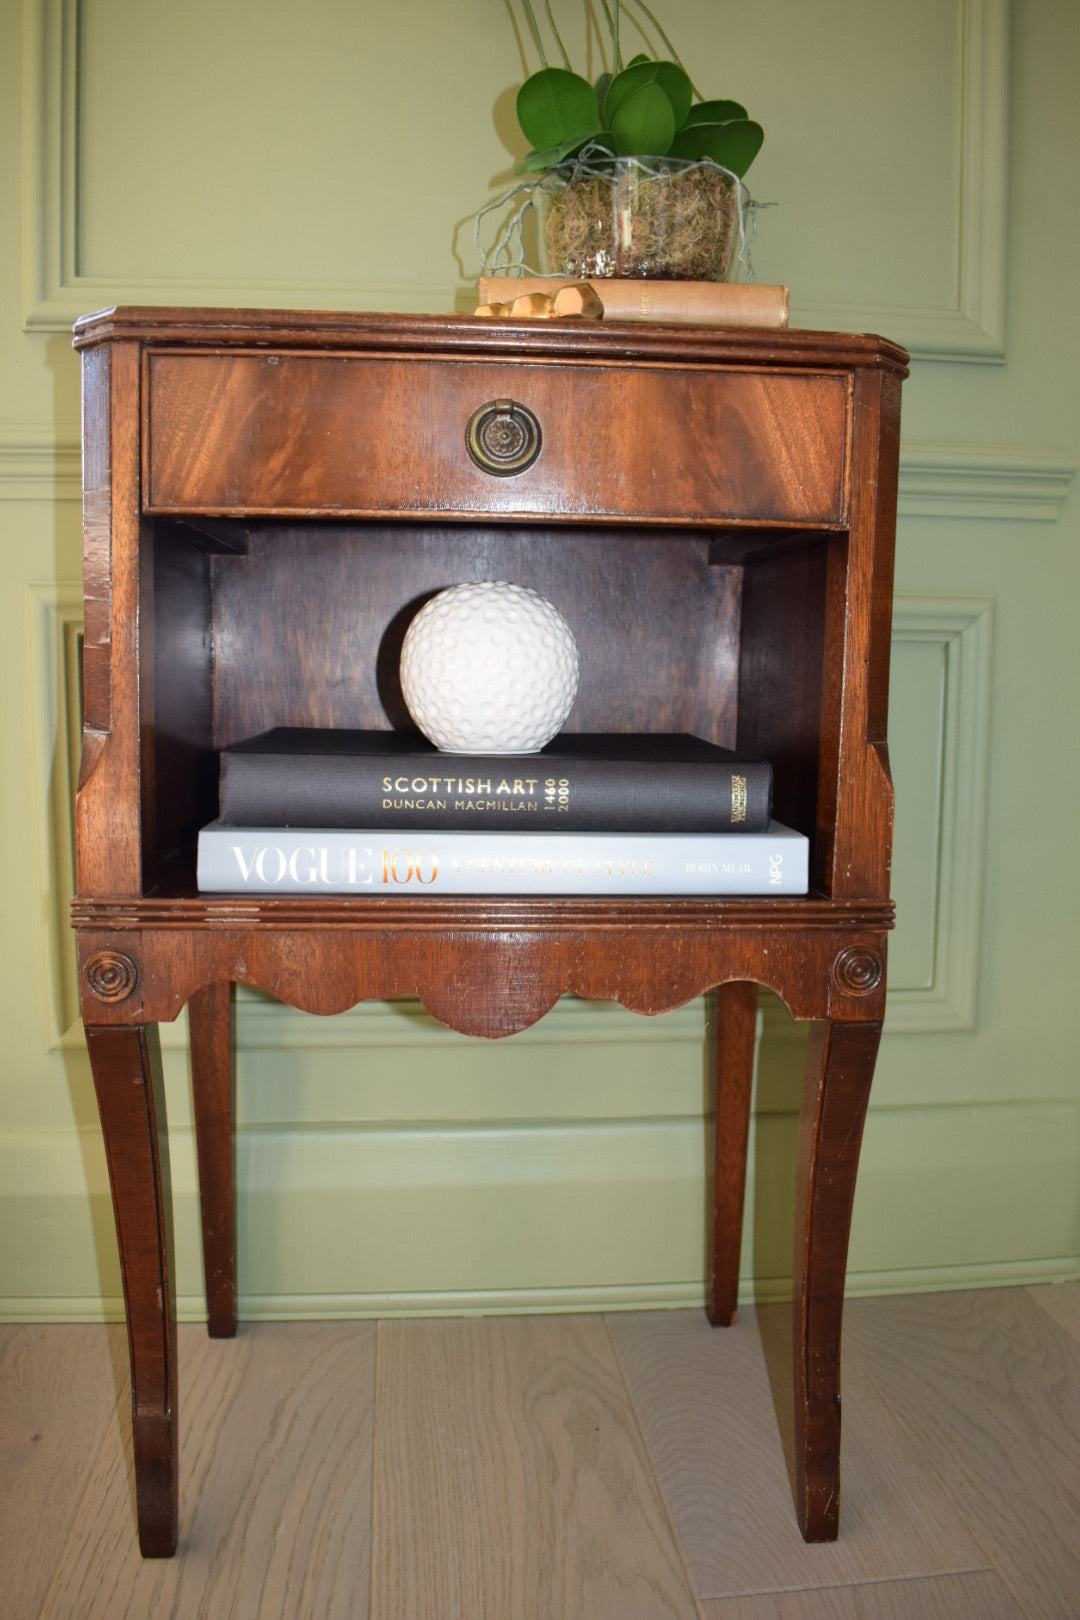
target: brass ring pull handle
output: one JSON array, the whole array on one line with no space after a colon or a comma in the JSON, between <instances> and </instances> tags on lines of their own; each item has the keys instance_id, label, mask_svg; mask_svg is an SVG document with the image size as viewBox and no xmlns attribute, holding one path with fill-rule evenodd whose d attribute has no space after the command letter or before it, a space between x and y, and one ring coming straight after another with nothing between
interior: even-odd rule
<instances>
[{"instance_id":1,"label":"brass ring pull handle","mask_svg":"<svg viewBox=\"0 0 1080 1620\"><path fill-rule=\"evenodd\" d=\"M520 403L509 399L497 399L478 408L469 420L465 435L466 447L471 458L484 471L495 476L514 476L524 471L539 457L542 441L540 425L534 414Z\"/></svg>"}]
</instances>

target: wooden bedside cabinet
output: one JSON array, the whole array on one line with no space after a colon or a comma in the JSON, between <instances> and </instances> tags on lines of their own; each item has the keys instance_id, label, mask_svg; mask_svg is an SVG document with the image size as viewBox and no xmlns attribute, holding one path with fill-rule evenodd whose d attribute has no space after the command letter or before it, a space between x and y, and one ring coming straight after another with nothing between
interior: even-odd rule
<instances>
[{"instance_id":1,"label":"wooden bedside cabinet","mask_svg":"<svg viewBox=\"0 0 1080 1620\"><path fill-rule=\"evenodd\" d=\"M77 811L77 928L82 1009L110 1170L129 1328L139 1537L144 1554L170 1555L177 1540L176 1348L166 1130L155 1029L188 1004L210 1333L235 1331L230 986L246 982L308 1012L335 1013L363 1000L416 994L439 1020L472 1036L503 1037L534 1023L566 991L655 1014L717 989L716 1162L708 1315L729 1324L736 1302L757 992L763 984L814 1026L807 1063L796 1215L795 1400L798 1520L807 1539L832 1539L838 1528L840 1321L857 1157L884 1009L892 796L885 745L902 350L872 337L644 325L146 308L105 311L76 325L84 372L85 728ZM389 728L406 720L395 671L402 635L419 601L448 583L501 578L539 590L570 622L582 659L570 731L689 731L774 763L776 816L811 838L811 893L804 899L427 898L396 890L370 898L199 895L195 881L196 832L215 817L219 752L275 725ZM500 459L521 450L521 423L536 425L517 468Z\"/></svg>"}]
</instances>

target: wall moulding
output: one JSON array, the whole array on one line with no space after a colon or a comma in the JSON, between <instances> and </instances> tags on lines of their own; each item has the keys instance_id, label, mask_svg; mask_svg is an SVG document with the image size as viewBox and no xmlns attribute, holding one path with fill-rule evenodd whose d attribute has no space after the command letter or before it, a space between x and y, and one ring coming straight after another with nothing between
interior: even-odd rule
<instances>
[{"instance_id":1,"label":"wall moulding","mask_svg":"<svg viewBox=\"0 0 1080 1620\"><path fill-rule=\"evenodd\" d=\"M83 604L81 583L31 583L27 588L27 647L31 701L31 765L37 811L33 818L35 855L44 924L39 932L45 1020L44 1044L47 1051L81 1042L77 967L69 915L74 886L74 795L81 743L81 653Z\"/></svg>"},{"instance_id":2,"label":"wall moulding","mask_svg":"<svg viewBox=\"0 0 1080 1620\"><path fill-rule=\"evenodd\" d=\"M900 453L899 516L985 520L1055 522L1069 493L1078 465L1057 450L940 442L906 444ZM81 449L78 435L69 429L58 432L49 424L0 425L0 500L81 500Z\"/></svg>"},{"instance_id":3,"label":"wall moulding","mask_svg":"<svg viewBox=\"0 0 1080 1620\"><path fill-rule=\"evenodd\" d=\"M118 304L335 309L384 309L413 314L446 309L453 293L443 283L363 282L321 279L314 269L311 278L160 280L133 279L119 268L114 276L86 275L80 269L79 189L80 47L83 21L81 0L24 0L22 87L23 116L22 233L23 326L25 331L66 331L83 315Z\"/></svg>"},{"instance_id":4,"label":"wall moulding","mask_svg":"<svg viewBox=\"0 0 1080 1620\"><path fill-rule=\"evenodd\" d=\"M1078 465L1054 450L940 443L906 445L901 452L898 511L902 517L918 517L1056 522Z\"/></svg>"},{"instance_id":5,"label":"wall moulding","mask_svg":"<svg viewBox=\"0 0 1080 1620\"><path fill-rule=\"evenodd\" d=\"M23 72L24 120L24 325L30 331L62 331L87 312L112 304L249 305L321 308L383 308L414 312L453 307L462 290L448 284L395 279L380 283L321 279L316 264L304 279L148 281L133 279L119 266L115 274L87 276L80 268L79 176L80 76L80 0L25 0L26 27ZM870 287L865 302L794 305L797 322L811 326L880 331L906 345L916 358L999 362L1005 354L1005 277L1008 84L1008 0L953 0L958 47L954 90L958 136L957 178L950 217L939 224L955 243L952 293L943 307L875 303Z\"/></svg>"},{"instance_id":6,"label":"wall moulding","mask_svg":"<svg viewBox=\"0 0 1080 1620\"><path fill-rule=\"evenodd\" d=\"M903 952L894 946L887 993L886 1035L970 1032L976 1028L985 838L985 807L990 745L990 692L992 672L994 604L993 598L898 594L893 602L893 704L904 701L899 682L905 648L924 651L935 671L940 729L935 742L924 725L919 734L928 738L924 756L906 761L899 747L893 747L893 768L899 807L894 885L899 928L911 934ZM904 769L932 785L932 811L924 825L925 842L906 850L907 869L929 879L905 897L903 819ZM764 997L763 1038L771 1044L805 1040L804 1026L795 1025L775 998ZM923 973L914 967L919 961L928 965ZM890 720L890 734L900 729Z\"/></svg>"},{"instance_id":7,"label":"wall moulding","mask_svg":"<svg viewBox=\"0 0 1080 1620\"><path fill-rule=\"evenodd\" d=\"M433 1131L341 1130L332 1138L241 1130L238 1155L241 1314L247 1318L431 1314L489 1311L636 1309L703 1305L703 1236L698 1216L704 1172L704 1130L701 1123L656 1121L585 1128ZM852 1292L877 1293L1029 1284L1077 1277L1071 1144L1077 1135L1075 1103L1025 1102L1025 1128L1018 1139L1015 1105L882 1110L868 1130L862 1158L868 1184L854 1232ZM83 1132L31 1131L0 1141L0 1183L6 1188L11 1256L0 1320L122 1319L117 1262L96 1254L92 1233L110 1218L107 1165L96 1126ZM751 1168L740 1302L790 1298L791 1262L787 1219L769 1222L779 1180L768 1173L794 1152L794 1120L776 1121L764 1164ZM187 1318L206 1320L199 1249L196 1155L191 1130L174 1124L171 1135L179 1304ZM52 1236L51 1248L34 1251L43 1224Z\"/></svg>"},{"instance_id":8,"label":"wall moulding","mask_svg":"<svg viewBox=\"0 0 1080 1620\"><path fill-rule=\"evenodd\" d=\"M914 359L1002 362L1006 353L1005 306L1006 263L1009 71L1009 0L957 0L960 41L955 92L959 118L959 165L952 226L955 232L955 278L952 298L946 308L835 303L801 305L796 295L792 300L794 321L816 327L878 331L906 346Z\"/></svg>"},{"instance_id":9,"label":"wall moulding","mask_svg":"<svg viewBox=\"0 0 1080 1620\"><path fill-rule=\"evenodd\" d=\"M893 649L920 645L940 655L942 728L934 847L920 851L919 859L935 873L933 912L923 921L928 930L932 969L929 984L897 985L889 991L886 1030L889 1034L969 1031L975 1029L985 844L985 808L990 746L990 697L993 651L994 599L904 595L894 601Z\"/></svg>"},{"instance_id":10,"label":"wall moulding","mask_svg":"<svg viewBox=\"0 0 1080 1620\"><path fill-rule=\"evenodd\" d=\"M45 425L30 426L22 425L16 428L0 428L0 501L81 500L81 447L78 437L69 434L57 435L52 427Z\"/></svg>"}]
</instances>

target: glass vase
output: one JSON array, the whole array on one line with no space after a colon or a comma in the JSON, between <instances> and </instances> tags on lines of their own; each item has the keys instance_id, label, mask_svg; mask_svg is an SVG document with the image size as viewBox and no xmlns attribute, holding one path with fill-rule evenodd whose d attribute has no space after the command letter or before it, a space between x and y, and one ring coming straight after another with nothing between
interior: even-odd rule
<instances>
[{"instance_id":1,"label":"glass vase","mask_svg":"<svg viewBox=\"0 0 1080 1620\"><path fill-rule=\"evenodd\" d=\"M561 166L548 172L534 189L542 274L570 279L611 278L724 281L729 280L743 236L743 210L748 199L739 179L711 162L658 158L597 158Z\"/></svg>"}]
</instances>

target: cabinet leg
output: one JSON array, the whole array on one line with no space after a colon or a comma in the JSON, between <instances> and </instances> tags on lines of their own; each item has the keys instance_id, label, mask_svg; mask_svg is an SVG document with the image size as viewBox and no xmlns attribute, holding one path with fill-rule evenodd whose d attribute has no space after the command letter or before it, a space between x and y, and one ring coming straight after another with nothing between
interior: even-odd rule
<instances>
[{"instance_id":1,"label":"cabinet leg","mask_svg":"<svg viewBox=\"0 0 1080 1620\"><path fill-rule=\"evenodd\" d=\"M209 1336L216 1338L233 1337L236 1329L235 1300L236 1274L235 1244L234 1097L232 986L224 982L199 991L189 1001L190 1046Z\"/></svg>"},{"instance_id":2,"label":"cabinet leg","mask_svg":"<svg viewBox=\"0 0 1080 1620\"><path fill-rule=\"evenodd\" d=\"M744 1204L758 991L756 983L736 982L722 985L716 990L715 1069L715 1140L712 1167L711 1251L707 1295L707 1315L713 1326L730 1326L736 1315Z\"/></svg>"},{"instance_id":3,"label":"cabinet leg","mask_svg":"<svg viewBox=\"0 0 1080 1620\"><path fill-rule=\"evenodd\" d=\"M841 1408L840 1393L841 1332L848 1244L861 1138L882 1024L828 1021L813 1026L806 1062L795 1223L794 1332L794 1406L797 1512L806 1541L829 1541L837 1538L839 1521Z\"/></svg>"},{"instance_id":4,"label":"cabinet leg","mask_svg":"<svg viewBox=\"0 0 1080 1620\"><path fill-rule=\"evenodd\" d=\"M172 1222L166 1118L156 1026L85 1029L109 1169L125 1297L131 1367L134 1453L139 1541L144 1557L168 1557L175 1552L178 1529L178 1470L176 1324L172 1255Z\"/></svg>"}]
</instances>

